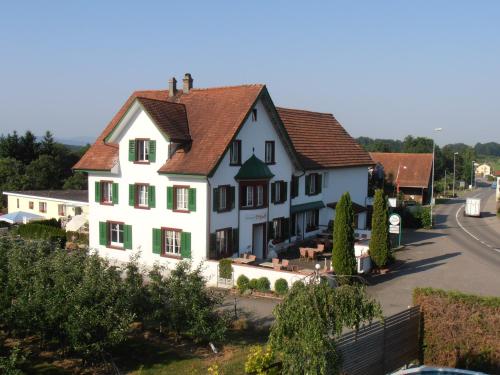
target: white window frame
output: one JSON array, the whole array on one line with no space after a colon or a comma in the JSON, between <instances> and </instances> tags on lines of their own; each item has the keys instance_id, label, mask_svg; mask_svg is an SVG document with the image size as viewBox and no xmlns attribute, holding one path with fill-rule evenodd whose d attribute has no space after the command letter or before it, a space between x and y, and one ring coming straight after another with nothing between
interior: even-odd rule
<instances>
[{"instance_id":1,"label":"white window frame","mask_svg":"<svg viewBox=\"0 0 500 375\"><path fill-rule=\"evenodd\" d=\"M306 211L306 229L309 228L313 227L317 228L319 224L320 223L316 222L316 210L310 210ZM312 223L313 225L310 224Z\"/></svg>"},{"instance_id":2,"label":"white window frame","mask_svg":"<svg viewBox=\"0 0 500 375\"><path fill-rule=\"evenodd\" d=\"M227 229L216 230L216 251L217 255L227 254L229 247L229 234Z\"/></svg>"},{"instance_id":3,"label":"white window frame","mask_svg":"<svg viewBox=\"0 0 500 375\"><path fill-rule=\"evenodd\" d=\"M176 198L175 196L176 202L176 210L184 211L188 211L189 188L187 187L176 187L175 192L176 190Z\"/></svg>"},{"instance_id":4,"label":"white window frame","mask_svg":"<svg viewBox=\"0 0 500 375\"><path fill-rule=\"evenodd\" d=\"M235 140L231 143L230 154L230 164L234 165L238 165L242 162L239 160L241 152L240 153L241 141L239 140Z\"/></svg>"},{"instance_id":5,"label":"white window frame","mask_svg":"<svg viewBox=\"0 0 500 375\"><path fill-rule=\"evenodd\" d=\"M253 189L254 187L250 185L245 187L246 200L244 208L245 207L253 207L254 205Z\"/></svg>"},{"instance_id":6,"label":"white window frame","mask_svg":"<svg viewBox=\"0 0 500 375\"><path fill-rule=\"evenodd\" d=\"M275 203L281 203L281 186L282 182L280 181L279 181L274 184L275 196Z\"/></svg>"},{"instance_id":7,"label":"white window frame","mask_svg":"<svg viewBox=\"0 0 500 375\"><path fill-rule=\"evenodd\" d=\"M269 164L275 162L274 158L275 150L275 145L274 141L266 141L265 146L265 163Z\"/></svg>"},{"instance_id":8,"label":"white window frame","mask_svg":"<svg viewBox=\"0 0 500 375\"><path fill-rule=\"evenodd\" d=\"M256 188L256 193L257 207L260 207L264 205L264 189L263 185L257 185Z\"/></svg>"},{"instance_id":9,"label":"white window frame","mask_svg":"<svg viewBox=\"0 0 500 375\"><path fill-rule=\"evenodd\" d=\"M310 181L309 188L309 194L312 195L316 194L316 174L310 174L309 176Z\"/></svg>"},{"instance_id":10,"label":"white window frame","mask_svg":"<svg viewBox=\"0 0 500 375\"><path fill-rule=\"evenodd\" d=\"M113 188L112 190L113 183L111 182L105 181L107 182L102 182L101 188L102 194L102 203L112 203L113 200L112 193Z\"/></svg>"},{"instance_id":11,"label":"white window frame","mask_svg":"<svg viewBox=\"0 0 500 375\"><path fill-rule=\"evenodd\" d=\"M123 247L124 245L124 224L116 223L109 223L109 242L111 246L119 247ZM116 242L113 238L115 234L116 238Z\"/></svg>"},{"instance_id":12,"label":"white window frame","mask_svg":"<svg viewBox=\"0 0 500 375\"><path fill-rule=\"evenodd\" d=\"M281 239L282 237L282 218L276 218L274 219L273 220L273 225L274 239Z\"/></svg>"},{"instance_id":13,"label":"white window frame","mask_svg":"<svg viewBox=\"0 0 500 375\"><path fill-rule=\"evenodd\" d=\"M48 212L47 211L47 202L39 202L39 212L44 213Z\"/></svg>"},{"instance_id":14,"label":"white window frame","mask_svg":"<svg viewBox=\"0 0 500 375\"><path fill-rule=\"evenodd\" d=\"M139 139L140 140L136 140L136 161L141 162L149 162L149 140Z\"/></svg>"},{"instance_id":15,"label":"white window frame","mask_svg":"<svg viewBox=\"0 0 500 375\"><path fill-rule=\"evenodd\" d=\"M149 207L149 199L148 195L149 185L138 184L136 185L137 197L137 206L140 207Z\"/></svg>"},{"instance_id":16,"label":"white window frame","mask_svg":"<svg viewBox=\"0 0 500 375\"><path fill-rule=\"evenodd\" d=\"M324 172L323 175L323 188L327 188L328 186L328 180L329 174L328 172Z\"/></svg>"},{"instance_id":17,"label":"white window frame","mask_svg":"<svg viewBox=\"0 0 500 375\"><path fill-rule=\"evenodd\" d=\"M219 188L219 201L219 205L218 209L220 210L224 210L227 209L227 186L222 186L220 187Z\"/></svg>"},{"instance_id":18,"label":"white window frame","mask_svg":"<svg viewBox=\"0 0 500 375\"><path fill-rule=\"evenodd\" d=\"M177 256L181 254L181 231L178 231L169 229L165 229L163 232L164 239L163 243L163 247L164 254L171 255L175 255Z\"/></svg>"}]
</instances>

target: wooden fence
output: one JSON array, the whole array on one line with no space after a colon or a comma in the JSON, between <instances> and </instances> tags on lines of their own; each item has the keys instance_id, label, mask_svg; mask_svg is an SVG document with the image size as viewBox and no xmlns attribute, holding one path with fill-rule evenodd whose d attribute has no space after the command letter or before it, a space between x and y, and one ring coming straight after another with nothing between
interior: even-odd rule
<instances>
[{"instance_id":1,"label":"wooden fence","mask_svg":"<svg viewBox=\"0 0 500 375\"><path fill-rule=\"evenodd\" d=\"M394 371L419 358L419 335L421 315L419 305L386 318L383 322L376 322L362 328L356 332L350 332L342 336L337 343L337 350L342 354L342 373L352 375L362 374L367 375L385 374Z\"/></svg>"}]
</instances>

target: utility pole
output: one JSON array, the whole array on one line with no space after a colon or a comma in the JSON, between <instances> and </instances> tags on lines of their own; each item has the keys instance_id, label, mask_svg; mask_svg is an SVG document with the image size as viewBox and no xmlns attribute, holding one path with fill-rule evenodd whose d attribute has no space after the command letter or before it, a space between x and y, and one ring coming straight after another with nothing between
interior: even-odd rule
<instances>
[{"instance_id":1,"label":"utility pole","mask_svg":"<svg viewBox=\"0 0 500 375\"><path fill-rule=\"evenodd\" d=\"M447 171L445 168L445 175L444 179L445 177L444 184L444 195L446 199L447 180Z\"/></svg>"},{"instance_id":2,"label":"utility pole","mask_svg":"<svg viewBox=\"0 0 500 375\"><path fill-rule=\"evenodd\" d=\"M471 170L471 191L473 188L473 183L474 173L474 169L475 161L472 161Z\"/></svg>"},{"instance_id":3,"label":"utility pole","mask_svg":"<svg viewBox=\"0 0 500 375\"><path fill-rule=\"evenodd\" d=\"M453 166L453 199L455 196L455 179L456 163L456 155L459 153L457 152L454 153Z\"/></svg>"},{"instance_id":4,"label":"utility pole","mask_svg":"<svg viewBox=\"0 0 500 375\"><path fill-rule=\"evenodd\" d=\"M430 223L431 229L433 225L433 221L432 217L433 213L434 195L434 174L435 166L434 168L435 160L435 141L433 136L433 142L432 163L432 171L431 188L431 192L430 213ZM442 128L435 128L434 131L437 132L442 131Z\"/></svg>"}]
</instances>

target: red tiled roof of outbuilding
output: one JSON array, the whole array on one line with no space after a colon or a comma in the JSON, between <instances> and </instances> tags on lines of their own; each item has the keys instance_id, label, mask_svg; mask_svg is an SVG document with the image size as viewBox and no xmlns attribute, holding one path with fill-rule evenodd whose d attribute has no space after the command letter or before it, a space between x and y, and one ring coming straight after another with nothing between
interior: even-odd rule
<instances>
[{"instance_id":1,"label":"red tiled roof of outbuilding","mask_svg":"<svg viewBox=\"0 0 500 375\"><path fill-rule=\"evenodd\" d=\"M432 153L390 153L372 152L370 154L373 160L383 166L386 179L391 183L396 184L396 177L398 177L399 185L401 187L413 187L428 188L432 170Z\"/></svg>"}]
</instances>

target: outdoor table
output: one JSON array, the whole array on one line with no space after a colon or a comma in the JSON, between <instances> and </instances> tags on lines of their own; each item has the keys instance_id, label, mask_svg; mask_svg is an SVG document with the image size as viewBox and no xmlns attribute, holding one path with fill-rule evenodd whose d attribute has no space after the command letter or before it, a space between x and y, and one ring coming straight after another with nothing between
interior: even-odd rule
<instances>
[{"instance_id":1,"label":"outdoor table","mask_svg":"<svg viewBox=\"0 0 500 375\"><path fill-rule=\"evenodd\" d=\"M246 258L234 258L233 261L235 263L242 264L246 264L254 262L254 260Z\"/></svg>"},{"instance_id":2,"label":"outdoor table","mask_svg":"<svg viewBox=\"0 0 500 375\"><path fill-rule=\"evenodd\" d=\"M263 267L274 268L274 264L271 262L264 262L260 264L259 265Z\"/></svg>"}]
</instances>

